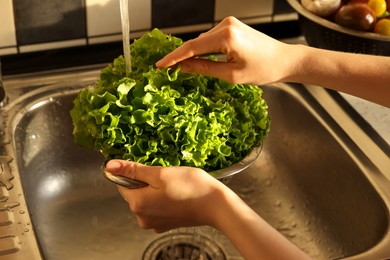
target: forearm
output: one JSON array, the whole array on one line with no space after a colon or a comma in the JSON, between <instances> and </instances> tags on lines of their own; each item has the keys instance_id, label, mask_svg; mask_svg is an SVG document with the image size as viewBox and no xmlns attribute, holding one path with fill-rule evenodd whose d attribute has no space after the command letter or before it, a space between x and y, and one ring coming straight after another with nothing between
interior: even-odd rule
<instances>
[{"instance_id":1,"label":"forearm","mask_svg":"<svg viewBox=\"0 0 390 260\"><path fill-rule=\"evenodd\" d=\"M286 70L291 74L282 80L286 81L317 85L357 96L385 106L390 107L390 57L346 53L317 49L306 46L297 45L293 45L290 51L293 51L293 58L296 62L289 62L290 67Z\"/></svg>"},{"instance_id":2,"label":"forearm","mask_svg":"<svg viewBox=\"0 0 390 260\"><path fill-rule=\"evenodd\" d=\"M230 191L229 191L224 194L224 199L222 199L219 210L215 219L214 226L225 234L229 238L245 259L299 259L301 260L310 258L273 228L240 199L237 195Z\"/></svg>"}]
</instances>

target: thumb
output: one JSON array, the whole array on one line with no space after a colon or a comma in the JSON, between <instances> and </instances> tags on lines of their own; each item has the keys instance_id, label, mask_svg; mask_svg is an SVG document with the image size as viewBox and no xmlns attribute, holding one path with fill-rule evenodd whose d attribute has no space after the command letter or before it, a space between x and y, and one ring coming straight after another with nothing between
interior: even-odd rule
<instances>
[{"instance_id":1,"label":"thumb","mask_svg":"<svg viewBox=\"0 0 390 260\"><path fill-rule=\"evenodd\" d=\"M158 172L158 166L148 166L135 162L123 160L119 160L115 159L116 160L111 160L107 162L106 167L106 171L110 172L111 174L116 175L123 176L132 179L142 181L148 183L153 180L152 179L152 173Z\"/></svg>"},{"instance_id":2,"label":"thumb","mask_svg":"<svg viewBox=\"0 0 390 260\"><path fill-rule=\"evenodd\" d=\"M181 72L189 73L194 74L199 74L207 76L219 78L227 81L235 84L238 79L234 78L240 68L240 64L233 62L229 62L213 61L206 59L198 58L183 60L180 64L181 68Z\"/></svg>"}]
</instances>

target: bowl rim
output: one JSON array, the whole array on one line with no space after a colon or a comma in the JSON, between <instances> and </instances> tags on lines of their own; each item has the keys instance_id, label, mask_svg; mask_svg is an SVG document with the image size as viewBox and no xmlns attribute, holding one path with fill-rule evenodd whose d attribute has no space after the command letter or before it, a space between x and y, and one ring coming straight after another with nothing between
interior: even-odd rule
<instances>
[{"instance_id":1,"label":"bowl rim","mask_svg":"<svg viewBox=\"0 0 390 260\"><path fill-rule=\"evenodd\" d=\"M316 15L312 13L303 7L299 1L300 0L287 0L287 1L298 13L299 14L310 20L327 28L333 30L353 36L363 38L375 40L379 41L383 41L390 42L390 36L387 36L371 32L368 32L356 30L344 27L328 20L322 17Z\"/></svg>"},{"instance_id":2,"label":"bowl rim","mask_svg":"<svg viewBox=\"0 0 390 260\"><path fill-rule=\"evenodd\" d=\"M254 163L260 155L262 151L263 145L263 140L259 145L252 148L251 152L245 157L240 161L232 165L225 168L208 172L209 174L219 180L221 180L232 177L232 176L237 174L243 171L249 167L252 163Z\"/></svg>"},{"instance_id":3,"label":"bowl rim","mask_svg":"<svg viewBox=\"0 0 390 260\"><path fill-rule=\"evenodd\" d=\"M241 172L248 168L260 155L263 147L263 141L257 146L253 147L250 153L240 161L232 165L225 168L213 171L208 172L208 174L221 181L225 180L232 177L232 176ZM145 187L150 185L142 181L129 178L124 176L114 175L107 171L106 170L105 166L108 160L101 165L101 171L104 177L110 181L118 185L131 189L135 189Z\"/></svg>"}]
</instances>

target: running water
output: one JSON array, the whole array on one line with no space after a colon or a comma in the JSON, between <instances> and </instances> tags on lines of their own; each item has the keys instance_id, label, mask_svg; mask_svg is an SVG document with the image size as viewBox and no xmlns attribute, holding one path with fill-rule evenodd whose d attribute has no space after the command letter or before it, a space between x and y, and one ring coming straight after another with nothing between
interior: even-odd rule
<instances>
[{"instance_id":1,"label":"running water","mask_svg":"<svg viewBox=\"0 0 390 260\"><path fill-rule=\"evenodd\" d=\"M128 0L120 0L120 4L121 20L122 28L123 48L125 61L126 71L126 75L128 75L131 71L131 65L130 44L130 30L129 17L128 4Z\"/></svg>"}]
</instances>

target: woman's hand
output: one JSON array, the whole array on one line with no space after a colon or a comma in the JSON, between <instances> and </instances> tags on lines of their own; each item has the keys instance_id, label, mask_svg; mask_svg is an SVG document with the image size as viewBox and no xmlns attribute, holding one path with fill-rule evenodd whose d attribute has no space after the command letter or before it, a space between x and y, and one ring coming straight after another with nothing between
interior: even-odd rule
<instances>
[{"instance_id":1,"label":"woman's hand","mask_svg":"<svg viewBox=\"0 0 390 260\"><path fill-rule=\"evenodd\" d=\"M139 226L146 229L153 229L157 232L162 232L179 227L205 225L209 225L213 226L218 214L215 205L219 204L223 195L223 190L228 188L221 183L202 170L197 168L187 167L170 167L148 166L133 162L118 160L110 160L106 166L106 170L111 173L146 182L149 186L137 189L128 189L118 185L118 188L129 205L131 210L136 214Z\"/></svg>"},{"instance_id":2,"label":"woman's hand","mask_svg":"<svg viewBox=\"0 0 390 260\"><path fill-rule=\"evenodd\" d=\"M186 42L175 50L156 63L156 67L170 67L179 63L183 72L193 73L216 77L234 83L262 85L270 83L283 82L293 82L320 86L347 93L366 99L385 106L390 107L390 90L389 86L390 78L390 57L358 54L333 51L315 48L303 45L287 44L274 39L250 27L233 17L228 17L215 27L197 38ZM216 62L199 58L198 56L212 53L222 53L226 55L226 62Z\"/></svg>"},{"instance_id":3,"label":"woman's hand","mask_svg":"<svg viewBox=\"0 0 390 260\"><path fill-rule=\"evenodd\" d=\"M183 72L193 73L216 77L235 83L262 84L279 81L285 76L279 72L285 73L287 70L283 69L286 63L284 55L289 53L289 45L280 42L250 27L233 17L228 17L215 27L209 31L200 35L198 38L188 41L156 63L156 67L168 67L173 66L179 63ZM197 58L198 56L212 53L222 53L226 55L227 62L215 62L205 59Z\"/></svg>"},{"instance_id":4,"label":"woman's hand","mask_svg":"<svg viewBox=\"0 0 390 260\"><path fill-rule=\"evenodd\" d=\"M174 228L191 226L208 225L220 230L230 239L245 259L307 259L306 255L285 238L258 215L231 190L213 177L200 169L189 167L171 167L147 166L133 162L118 160L111 160L106 165L106 170L115 175L119 175L149 183L147 187L135 189L128 189L118 185L118 187L123 196L130 206L131 210L135 213L139 224L143 228L151 228L158 232L163 232Z\"/></svg>"}]
</instances>

